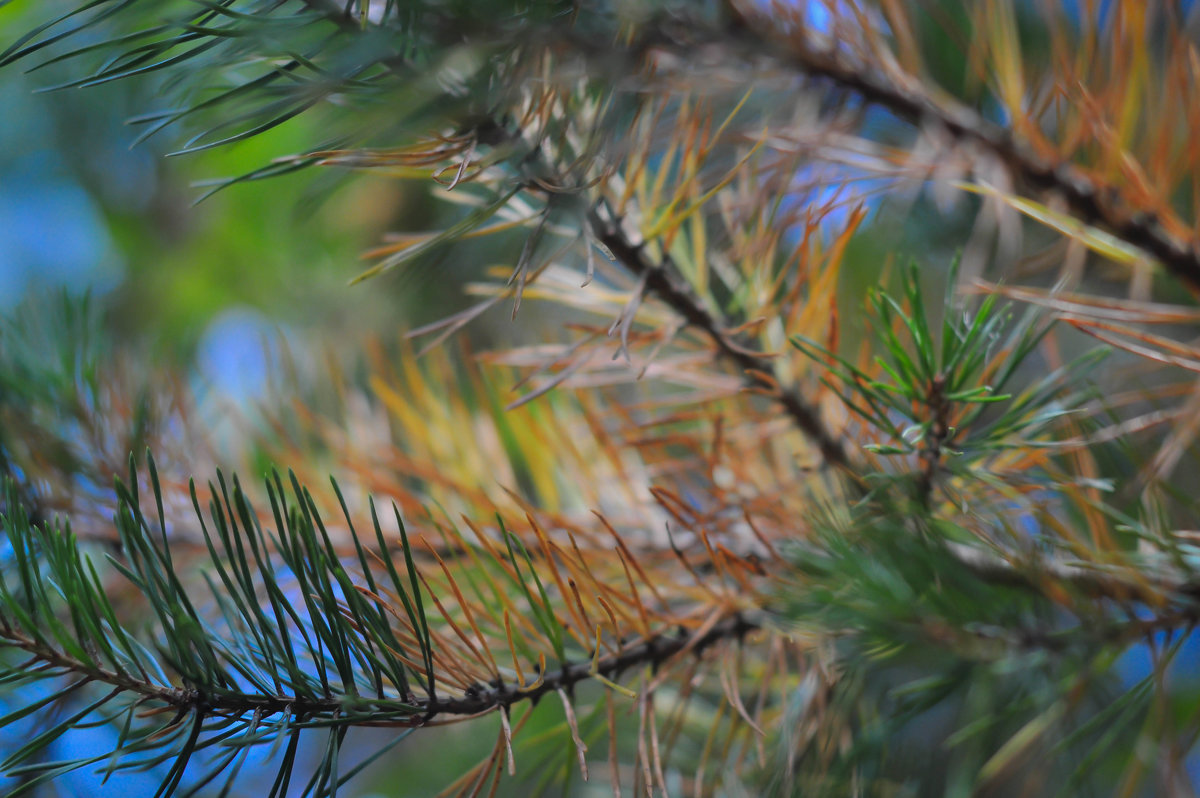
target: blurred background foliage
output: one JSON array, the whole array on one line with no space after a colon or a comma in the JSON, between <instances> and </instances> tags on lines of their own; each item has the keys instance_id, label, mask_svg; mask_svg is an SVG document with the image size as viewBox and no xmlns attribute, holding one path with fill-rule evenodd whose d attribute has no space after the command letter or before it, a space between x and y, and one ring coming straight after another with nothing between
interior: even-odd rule
<instances>
[{"instance_id":1,"label":"blurred background foliage","mask_svg":"<svg viewBox=\"0 0 1200 798\"><path fill-rule=\"evenodd\" d=\"M124 342L136 341L173 359L212 358L216 350L237 349L274 329L300 329L318 339L328 336L343 344L438 316L439 294L453 294L456 281L447 273L419 281L391 280L350 292L345 285L358 272L361 253L387 231L427 229L446 211L413 184L323 170L303 170L266 181L242 183L201 200L210 181L250 173L277 158L302 152L323 140L321 115L301 115L259 136L202 153L163 157L180 145L185 128L177 124L134 146L140 130L127 120L153 109L161 74L80 89L40 91L79 75L77 64L54 64L29 75L10 67L0 85L7 121L0 129L0 205L6 221L0 232L0 300L9 312L28 296L64 288L73 294L90 292L104 310L105 325ZM6 43L70 3L58 1L36 4L11 3L0 10L0 35ZM346 295L348 302L329 302L330 292ZM251 355L244 351L229 355L244 364ZM225 369L209 366L215 376Z\"/></svg>"}]
</instances>

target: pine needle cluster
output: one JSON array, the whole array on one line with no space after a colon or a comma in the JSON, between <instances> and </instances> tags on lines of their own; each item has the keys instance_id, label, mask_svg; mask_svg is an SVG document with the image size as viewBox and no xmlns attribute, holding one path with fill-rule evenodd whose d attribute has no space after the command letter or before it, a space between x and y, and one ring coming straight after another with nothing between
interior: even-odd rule
<instances>
[{"instance_id":1,"label":"pine needle cluster","mask_svg":"<svg viewBox=\"0 0 1200 798\"><path fill-rule=\"evenodd\" d=\"M115 781L148 770L163 794L343 795L418 738L460 724L489 739L481 759L464 768L397 760L439 776L445 796L602 786L619 795L1189 795L1194 788L1200 727L1193 632L1200 617L1195 449L1199 354L1188 330L1200 319L1200 57L1189 3L851 0L691 3L338 0L94 0L46 4L0 64L74 70L59 90L133 79L150 88L138 138L173 137L183 155L254 139L300 115L317 116L324 139L205 189L204 195L299 170L361 172L421 186L446 207L442 227L380 241L342 298L481 245L505 256L464 289L471 305L405 333L402 346L364 345L360 360L291 379L234 456L208 440L186 378L137 368L105 338L94 307L74 301L7 320L0 336L0 524L0 676L10 697L0 726L35 730L0 761L8 795L30 794L80 768ZM475 352L451 339L496 317L537 326L538 341ZM897 220L925 214L927 251L872 250ZM99 725L113 744L84 756L58 757L60 742Z\"/></svg>"}]
</instances>

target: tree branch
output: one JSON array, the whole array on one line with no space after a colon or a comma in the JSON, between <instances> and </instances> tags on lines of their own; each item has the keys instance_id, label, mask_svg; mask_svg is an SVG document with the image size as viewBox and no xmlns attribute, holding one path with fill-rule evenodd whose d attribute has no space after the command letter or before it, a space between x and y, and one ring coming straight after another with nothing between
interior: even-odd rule
<instances>
[{"instance_id":1,"label":"tree branch","mask_svg":"<svg viewBox=\"0 0 1200 798\"><path fill-rule=\"evenodd\" d=\"M1186 285L1194 294L1200 294L1200 251L1194 243L1179 241L1159 225L1153 213L1126 206L1106 185L1098 185L1066 160L1051 162L1036 154L1009 130L993 124L959 102L931 95L916 78L901 86L881 72L852 63L835 46L821 52L794 37L785 44L759 30L734 8L733 12L740 23L723 32L723 43L737 42L747 53L759 57L765 54L798 72L830 81L918 126L933 121L957 139L970 142L997 158L1027 191L1053 193L1061 197L1072 214L1085 223L1105 229L1160 261L1169 273ZM657 38L668 42L672 39L658 34Z\"/></svg>"},{"instance_id":2,"label":"tree branch","mask_svg":"<svg viewBox=\"0 0 1200 798\"><path fill-rule=\"evenodd\" d=\"M265 717L283 712L296 717L331 716L349 711L377 712L379 716L356 725L423 726L439 715L471 716L508 708L523 701L535 701L556 690L567 690L597 675L614 680L626 671L648 665L655 668L686 652L698 655L722 641L740 640L763 627L762 623L735 612L715 624L702 636L664 632L599 660L594 671L591 662L570 662L546 674L535 688L527 689L501 681L471 687L463 697L378 698L343 695L318 698L285 695L213 693L194 687L167 687L129 675L79 661L25 635L7 623L0 622L1 646L23 650L49 666L167 705L181 711L200 711L213 716L238 716L256 712Z\"/></svg>"},{"instance_id":3,"label":"tree branch","mask_svg":"<svg viewBox=\"0 0 1200 798\"><path fill-rule=\"evenodd\" d=\"M827 429L817 409L809 404L794 388L774 384L766 377L775 371L769 359L753 353L753 344L727 331L728 323L715 317L706 309L667 253L657 263L648 258L642 243L634 243L622 229L619 219L600 213L600 206L593 206L588 212L587 221L595 238L608 249L621 265L635 275L645 279L646 290L677 312L688 324L703 330L716 345L721 356L742 370L744 383L749 387L770 392L796 424L817 446L827 463L844 468L851 466L851 458L843 443Z\"/></svg>"},{"instance_id":4,"label":"tree branch","mask_svg":"<svg viewBox=\"0 0 1200 798\"><path fill-rule=\"evenodd\" d=\"M718 622L704 635L696 637L685 634L658 634L619 653L600 659L596 671L592 672L590 663L569 663L554 671L548 672L536 688L524 690L515 685L495 684L473 691L472 695L457 699L439 699L426 705L430 714L475 714L509 706L524 700L537 700L543 695L561 689L569 689L597 674L610 679L618 678L621 673L640 666L649 665L656 668L684 652L689 652L698 655L719 642L743 638L748 634L763 628L763 624L740 613L735 613Z\"/></svg>"},{"instance_id":5,"label":"tree branch","mask_svg":"<svg viewBox=\"0 0 1200 798\"><path fill-rule=\"evenodd\" d=\"M602 217L594 205L586 218L593 234L617 259L621 265L638 277L644 277L646 290L670 306L690 325L703 330L716 345L722 357L742 370L744 383L749 387L771 393L797 425L818 447L826 463L845 468L851 466L851 458L843 443L826 428L818 410L807 402L795 389L776 385L767 377L775 371L768 359L753 353L753 344L727 332L731 325L726 320L713 318L667 254L657 264L648 259L640 244L633 243L621 229L620 219ZM346 34L360 34L362 29L332 0L302 0L308 8L321 14ZM495 120L487 120L489 129L503 130L504 126ZM594 42L580 43L584 52L594 50Z\"/></svg>"}]
</instances>

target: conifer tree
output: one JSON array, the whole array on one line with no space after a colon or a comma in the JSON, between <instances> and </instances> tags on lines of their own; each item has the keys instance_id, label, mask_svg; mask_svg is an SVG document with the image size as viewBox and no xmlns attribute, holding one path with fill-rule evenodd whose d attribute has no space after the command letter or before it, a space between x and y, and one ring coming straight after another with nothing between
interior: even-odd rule
<instances>
[{"instance_id":1,"label":"conifer tree","mask_svg":"<svg viewBox=\"0 0 1200 798\"><path fill-rule=\"evenodd\" d=\"M9 795L33 794L79 768L115 782L149 770L160 794L355 795L356 777L400 767L389 790L435 775L448 796L597 786L621 795L1192 795L1199 770L1195 627L1200 618L1195 448L1199 357L1189 326L1200 322L1200 56L1189 2L830 0L702 3L502 0L74 0L35 7L31 27L0 54L4 69L66 64L74 76L60 90L131 80L146 93L138 138L165 137L195 158L313 115L323 137L205 190L227 190L299 170L366 172L423 189L446 223L382 240L334 303L352 304L375 284L482 252L502 262L465 288L473 304L383 345L288 379L233 455L212 444L180 374L139 371L106 339L93 306L72 300L8 319L0 336L0 460L5 548L0 575L0 672L12 710L0 723L35 730L0 762ZM459 769L448 754L395 760L423 737L452 740L488 737L482 757ZM495 317L538 336L477 351L455 342ZM60 744L95 727L110 729L107 748L64 756Z\"/></svg>"}]
</instances>

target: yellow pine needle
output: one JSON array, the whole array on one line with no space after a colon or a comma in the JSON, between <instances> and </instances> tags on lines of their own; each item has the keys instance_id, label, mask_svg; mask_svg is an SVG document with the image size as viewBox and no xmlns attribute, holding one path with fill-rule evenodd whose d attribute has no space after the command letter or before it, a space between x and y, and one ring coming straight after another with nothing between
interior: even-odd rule
<instances>
[{"instance_id":1,"label":"yellow pine needle","mask_svg":"<svg viewBox=\"0 0 1200 798\"><path fill-rule=\"evenodd\" d=\"M743 95L722 121L709 140L714 144L721 139L726 130L754 92L756 90L751 86ZM711 144L703 150L703 154L707 155L708 151L712 146Z\"/></svg>"},{"instance_id":2,"label":"yellow pine needle","mask_svg":"<svg viewBox=\"0 0 1200 798\"><path fill-rule=\"evenodd\" d=\"M525 679L515 647L512 631L509 610L505 609L503 615L503 623L509 649L517 676L518 684L518 688L523 691L527 689L525 685Z\"/></svg>"},{"instance_id":3,"label":"yellow pine needle","mask_svg":"<svg viewBox=\"0 0 1200 798\"><path fill-rule=\"evenodd\" d=\"M627 697L636 700L639 695L630 689L618 684L599 673L599 654L601 642L601 631L599 625L596 628L596 642L591 665L589 669L589 674L606 687Z\"/></svg>"},{"instance_id":4,"label":"yellow pine needle","mask_svg":"<svg viewBox=\"0 0 1200 798\"><path fill-rule=\"evenodd\" d=\"M968 183L959 181L953 184L966 192L994 197L1032 219L1066 236L1083 244L1089 249L1119 264L1134 265L1145 261L1146 257L1140 250L1104 231L1081 222L1069 214L1053 210L1045 204L1003 192L985 183Z\"/></svg>"},{"instance_id":5,"label":"yellow pine needle","mask_svg":"<svg viewBox=\"0 0 1200 798\"><path fill-rule=\"evenodd\" d=\"M662 155L657 168L658 173L650 190L649 197L643 197L641 205L645 209L659 208L662 203L662 195L668 175L672 172L672 165L676 159L676 155L680 147L680 138L671 135L667 148ZM681 101L679 114L681 118L688 113L689 106L688 97Z\"/></svg>"},{"instance_id":6,"label":"yellow pine needle","mask_svg":"<svg viewBox=\"0 0 1200 798\"><path fill-rule=\"evenodd\" d=\"M539 652L539 667L537 679L532 683L528 685L519 685L520 692L529 692L538 688L544 683L546 667L546 658L544 652Z\"/></svg>"},{"instance_id":7,"label":"yellow pine needle","mask_svg":"<svg viewBox=\"0 0 1200 798\"><path fill-rule=\"evenodd\" d=\"M764 130L754 145L720 181L681 211L672 215L669 208L660 217L659 221L642 232L647 239L657 238L666 231L674 228L694 214L737 177L740 170L758 151L766 143L768 130Z\"/></svg>"}]
</instances>

